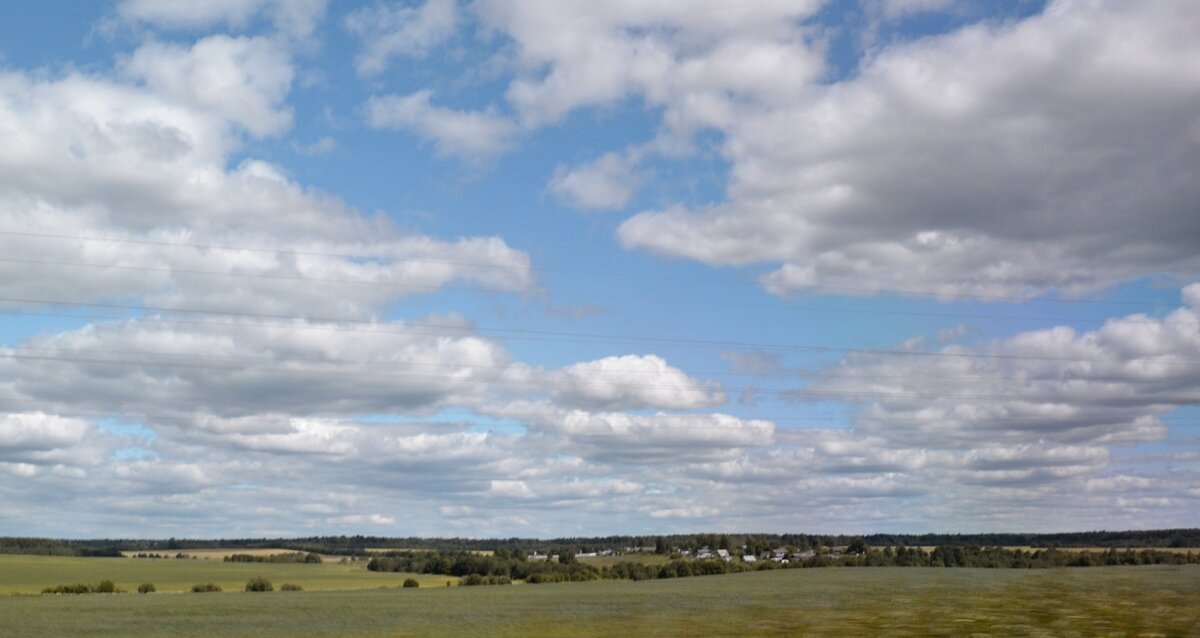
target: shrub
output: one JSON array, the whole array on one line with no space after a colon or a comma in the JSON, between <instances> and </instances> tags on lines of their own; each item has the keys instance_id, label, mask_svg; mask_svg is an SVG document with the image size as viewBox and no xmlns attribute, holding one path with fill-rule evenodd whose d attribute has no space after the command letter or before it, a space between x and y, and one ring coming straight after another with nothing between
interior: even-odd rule
<instances>
[{"instance_id":1,"label":"shrub","mask_svg":"<svg viewBox=\"0 0 1200 638\"><path fill-rule=\"evenodd\" d=\"M47 587L42 590L42 594L83 594L92 593L96 590L94 586L81 583L70 585L60 585L51 587Z\"/></svg>"},{"instance_id":2,"label":"shrub","mask_svg":"<svg viewBox=\"0 0 1200 638\"><path fill-rule=\"evenodd\" d=\"M143 594L150 593L154 593L156 590L155 586L151 583L144 583L138 587L138 593Z\"/></svg>"},{"instance_id":3,"label":"shrub","mask_svg":"<svg viewBox=\"0 0 1200 638\"><path fill-rule=\"evenodd\" d=\"M259 576L250 579L245 586L245 591L250 592L270 592L274 589L270 581L263 577Z\"/></svg>"},{"instance_id":4,"label":"shrub","mask_svg":"<svg viewBox=\"0 0 1200 638\"><path fill-rule=\"evenodd\" d=\"M403 588L419 588L419 583L416 579L412 578L406 578L403 583Z\"/></svg>"},{"instance_id":5,"label":"shrub","mask_svg":"<svg viewBox=\"0 0 1200 638\"><path fill-rule=\"evenodd\" d=\"M498 575L491 575L485 576L473 573L461 578L459 584L463 586L505 585L511 584L511 580L508 576Z\"/></svg>"},{"instance_id":6,"label":"shrub","mask_svg":"<svg viewBox=\"0 0 1200 638\"><path fill-rule=\"evenodd\" d=\"M104 580L95 585L81 583L66 585L60 585L51 587L47 587L42 590L42 594L80 594L103 593L120 593L113 581L109 580Z\"/></svg>"},{"instance_id":7,"label":"shrub","mask_svg":"<svg viewBox=\"0 0 1200 638\"><path fill-rule=\"evenodd\" d=\"M304 589L300 585L292 583L285 583L280 586L281 591L301 591Z\"/></svg>"},{"instance_id":8,"label":"shrub","mask_svg":"<svg viewBox=\"0 0 1200 638\"><path fill-rule=\"evenodd\" d=\"M221 587L213 583L206 583L204 584L197 584L192 587L192 592L197 593L219 592L223 591Z\"/></svg>"},{"instance_id":9,"label":"shrub","mask_svg":"<svg viewBox=\"0 0 1200 638\"><path fill-rule=\"evenodd\" d=\"M259 555L240 553L228 555L222 559L226 562L269 563L294 563L319 564L323 562L322 558L319 554L312 552L289 552L289 553L266 555Z\"/></svg>"}]
</instances>

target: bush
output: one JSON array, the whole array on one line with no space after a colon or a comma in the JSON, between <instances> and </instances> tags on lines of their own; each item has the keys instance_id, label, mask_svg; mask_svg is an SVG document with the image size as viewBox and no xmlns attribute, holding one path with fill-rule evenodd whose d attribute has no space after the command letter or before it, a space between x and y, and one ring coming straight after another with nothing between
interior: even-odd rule
<instances>
[{"instance_id":1,"label":"bush","mask_svg":"<svg viewBox=\"0 0 1200 638\"><path fill-rule=\"evenodd\" d=\"M280 586L281 591L301 591L304 589L300 585L292 583L285 583Z\"/></svg>"},{"instance_id":2,"label":"bush","mask_svg":"<svg viewBox=\"0 0 1200 638\"><path fill-rule=\"evenodd\" d=\"M66 585L60 585L51 587L47 587L42 590L42 594L81 594L104 593L121 593L116 587L114 582L110 580L104 580L95 585L81 583Z\"/></svg>"},{"instance_id":3,"label":"bush","mask_svg":"<svg viewBox=\"0 0 1200 638\"><path fill-rule=\"evenodd\" d=\"M223 591L221 587L213 583L208 583L204 584L197 584L193 586L191 591L195 593L200 593L219 592Z\"/></svg>"},{"instance_id":4,"label":"bush","mask_svg":"<svg viewBox=\"0 0 1200 638\"><path fill-rule=\"evenodd\" d=\"M491 575L485 576L473 573L463 577L459 581L460 586L474 586L497 585L507 585L511 584L511 580L508 576L498 575Z\"/></svg>"},{"instance_id":5,"label":"bush","mask_svg":"<svg viewBox=\"0 0 1200 638\"><path fill-rule=\"evenodd\" d=\"M96 587L89 585L80 583L71 585L61 585L44 588L42 591L43 594L83 594L94 593Z\"/></svg>"},{"instance_id":6,"label":"bush","mask_svg":"<svg viewBox=\"0 0 1200 638\"><path fill-rule=\"evenodd\" d=\"M270 581L263 577L259 576L250 579L245 586L245 591L250 592L270 592L274 589Z\"/></svg>"},{"instance_id":7,"label":"bush","mask_svg":"<svg viewBox=\"0 0 1200 638\"><path fill-rule=\"evenodd\" d=\"M323 562L322 558L319 554L312 552L289 552L289 553L266 555L255 555L242 553L226 556L223 560L227 562L270 563L294 563L319 564Z\"/></svg>"},{"instance_id":8,"label":"bush","mask_svg":"<svg viewBox=\"0 0 1200 638\"><path fill-rule=\"evenodd\" d=\"M412 578L406 578L403 583L403 588L418 588L420 585L416 579Z\"/></svg>"},{"instance_id":9,"label":"bush","mask_svg":"<svg viewBox=\"0 0 1200 638\"><path fill-rule=\"evenodd\" d=\"M144 583L138 587L138 593L143 594L150 593L154 593L156 590L155 586L151 583Z\"/></svg>"}]
</instances>

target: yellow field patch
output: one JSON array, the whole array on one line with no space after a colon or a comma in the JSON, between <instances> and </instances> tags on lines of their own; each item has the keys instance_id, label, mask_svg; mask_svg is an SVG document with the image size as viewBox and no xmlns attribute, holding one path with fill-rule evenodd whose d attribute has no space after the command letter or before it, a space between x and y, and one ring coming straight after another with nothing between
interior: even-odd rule
<instances>
[{"instance_id":1,"label":"yellow field patch","mask_svg":"<svg viewBox=\"0 0 1200 638\"><path fill-rule=\"evenodd\" d=\"M150 559L59 557L16 555L0 555L0 594L37 594L47 587L79 583L92 584L111 579L122 590L135 592L142 583L153 583L158 592L187 592L196 584L215 583L228 592L242 591L248 579L259 576L267 578L277 588L286 583L296 584L309 591L388 588L399 588L406 578L415 578L424 587L444 587L447 582L456 583L459 578L424 574L372 572L365 569L366 561L342 563L330 560L320 564L286 563L228 563L215 556L205 559Z\"/></svg>"},{"instance_id":2,"label":"yellow field patch","mask_svg":"<svg viewBox=\"0 0 1200 638\"><path fill-rule=\"evenodd\" d=\"M159 554L174 559L176 555L181 553L188 558L224 560L228 556L239 554L258 556L266 556L295 553L299 550L278 548L258 548L254 549L200 549L178 550L149 550L123 551L122 555L129 558L133 558L138 554Z\"/></svg>"}]
</instances>

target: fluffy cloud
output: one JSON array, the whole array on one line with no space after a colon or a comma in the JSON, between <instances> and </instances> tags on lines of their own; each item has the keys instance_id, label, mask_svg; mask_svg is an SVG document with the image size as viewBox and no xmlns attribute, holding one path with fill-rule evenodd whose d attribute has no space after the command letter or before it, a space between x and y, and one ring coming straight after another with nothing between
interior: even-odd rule
<instances>
[{"instance_id":1,"label":"fluffy cloud","mask_svg":"<svg viewBox=\"0 0 1200 638\"><path fill-rule=\"evenodd\" d=\"M277 134L290 127L291 113L280 105L292 84L293 72L289 55L275 43L265 38L231 37L220 35L201 39L189 48L153 42L140 47L123 66L125 73L143 82L154 93L182 104L194 105L244 129L257 136Z\"/></svg>"},{"instance_id":2,"label":"fluffy cloud","mask_svg":"<svg viewBox=\"0 0 1200 638\"><path fill-rule=\"evenodd\" d=\"M269 414L366 414L429 409L449 401L473 403L502 372L507 353L450 321L407 324L400 322L365 323L351 327L294 320L274 322L245 320L199 323L152 318L89 326L80 330L32 339L17 348L4 351L5 380L0 385L14 400L102 412L118 410L133 417L179 414L185 421L192 412L230 417ZM270 426L270 420L249 419L245 426Z\"/></svg>"},{"instance_id":3,"label":"fluffy cloud","mask_svg":"<svg viewBox=\"0 0 1200 638\"><path fill-rule=\"evenodd\" d=\"M365 76L378 74L385 69L390 58L397 56L424 57L432 48L437 46L453 35L456 28L458 11L454 0L428 0L419 7L380 4L355 10L345 17L345 26L363 41L364 51L357 57L356 66L359 74Z\"/></svg>"},{"instance_id":4,"label":"fluffy cloud","mask_svg":"<svg viewBox=\"0 0 1200 638\"><path fill-rule=\"evenodd\" d=\"M667 409L682 409L710 407L724 403L727 398L717 382L704 382L690 377L682 371L669 365L663 358L653 355L625 355L578 363L540 376L540 383L548 384L555 403L605 409L638 409L648 407Z\"/></svg>"},{"instance_id":5,"label":"fluffy cloud","mask_svg":"<svg viewBox=\"0 0 1200 638\"><path fill-rule=\"evenodd\" d=\"M90 430L89 425L81 420L66 418L40 413L12 413L0 415L0 450L4 455L41 453L75 445L81 443Z\"/></svg>"},{"instance_id":6,"label":"fluffy cloud","mask_svg":"<svg viewBox=\"0 0 1200 638\"><path fill-rule=\"evenodd\" d=\"M1200 192L1193 177L1200 162L1199 123L1193 106L1200 97L1196 17L1183 0L1138 3L1062 0L1023 20L975 23L944 34L883 45L846 78L828 76L817 2L783 1L732 6L703 0L669 3L619 2L593 3L481 0L470 9L483 26L510 39L513 70L503 104L526 132L558 123L575 111L639 100L660 115L654 153L683 153L697 131L717 131L730 169L725 201L699 208L673 204L636 214L616 234L624 247L719 265L776 264L762 285L781 297L815 286L924 290L943 294L1036 295L1051 290L1079 293L1159 272L1188 276L1200 271L1192 216ZM438 152L469 157L493 155L510 147L518 129L499 109L464 112L431 106L427 90L400 97L377 98L367 106L376 122L436 139ZM636 181L629 162L610 154L577 169L558 168L549 190L569 204L585 208L621 207L630 200ZM950 8L945 1L909 0L878 5L891 18ZM1134 218L1146 219L1119 236L1107 230Z\"/></svg>"},{"instance_id":7,"label":"fluffy cloud","mask_svg":"<svg viewBox=\"0 0 1200 638\"><path fill-rule=\"evenodd\" d=\"M592 162L572 168L558 167L548 185L549 191L566 204L580 209L616 209L624 207L636 194L639 178L635 171L638 159L636 155L608 153Z\"/></svg>"},{"instance_id":8,"label":"fluffy cloud","mask_svg":"<svg viewBox=\"0 0 1200 638\"><path fill-rule=\"evenodd\" d=\"M621 2L514 2L510 0L485 0L471 5L472 14L490 32L502 33L512 40L516 74L506 89L506 102L519 124L498 114L498 110L460 111L430 106L428 90L404 96L374 97L366 105L374 126L409 130L436 141L439 153L468 157L489 156L510 148L517 133L557 123L575 109L616 104L631 95L642 97L648 104L665 109L664 123L684 137L702 127L728 124L734 113L732 90L772 101L780 94L794 95L824 70L821 56L808 48L800 21L816 13L820 3L808 0L781 0L740 5L702 0L669 3ZM630 195L599 196L597 180L603 178L628 193L634 185L628 171L602 159L599 165L560 174L551 191L584 207L610 207ZM417 50L425 49L424 40L437 41L440 21L426 21L422 16L438 7L432 1L419 10L402 10L402 30L418 29ZM379 38L363 30L368 70L377 68Z\"/></svg>"},{"instance_id":9,"label":"fluffy cloud","mask_svg":"<svg viewBox=\"0 0 1200 638\"><path fill-rule=\"evenodd\" d=\"M1184 307L1164 316L1123 316L1089 332L1060 326L972 344L958 328L938 336L958 343L927 355L853 352L784 398L825 400L850 414L848 425L801 429L721 411L727 389L651 354L590 354L554 368L523 361L457 315L385 321L397 299L459 283L509 292L535 288L528 255L496 237L433 238L361 212L253 156L290 132L298 47L324 13L325 2L127 0L116 11L123 24L155 29L235 31L186 42L147 36L109 71L0 72L0 298L139 306L138 316L17 339L0 349L0 510L51 535L296 535L299 530L471 536L739 529L827 531L1041 529L1057 526L1064 494L1071 494L1071 527L1191 524L1200 494L1200 457L1192 449L1162 451L1174 410L1200 402L1200 284L1183 289ZM437 105L432 91L404 87L366 102L367 125L414 133L444 156L493 159L539 129L567 121L582 109L642 108L659 123L652 139L552 161L548 192L566 204L590 210L628 207L655 162L686 158L698 133L710 132L731 173L723 201L701 209L667 203L624 222L617 235L626 247L718 265L772 264L762 284L780 296L814 285L1005 294L1085 289L1157 272L1195 273L1194 186L1200 136L1195 13L1171 2L1062 1L1026 20L977 24L944 35L880 46L845 79L828 75L820 2L540 2L430 0L421 5L379 4L351 12L343 24L363 42L354 66L375 78L399 57L425 57L473 17L505 89L498 103L468 111ZM782 378L796 362L766 350L724 355L736 373ZM940 0L905 0L868 6L888 20L949 7ZM746 387L742 402L771 401L772 391Z\"/></svg>"},{"instance_id":10,"label":"fluffy cloud","mask_svg":"<svg viewBox=\"0 0 1200 638\"><path fill-rule=\"evenodd\" d=\"M1196 462L1180 459L1179 471L1137 476L1128 469L1146 465L1112 449L1165 438L1169 433L1161 418L1168 411L1200 401L1200 317L1190 299L1190 287L1184 290L1187 305L1161 318L1137 315L1113 319L1096 330L1079 333L1065 327L1031 331L971 348L951 346L924 356L879 352L850 354L802 391L806 397L830 393L858 405L851 429L790 430L777 436L784 449L752 451L749 456L714 463L704 470L724 482L774 484L794 480L806 490L839 486L836 477L889 478L898 485L923 486L920 491L941 490L939 499L925 499L928 514L948 525L1026 525L1051 510L1062 493L1087 493L1087 502L1073 510L1083 520L1102 520L1117 510L1127 515L1145 506L1162 516L1183 484L1197 475Z\"/></svg>"},{"instance_id":11,"label":"fluffy cloud","mask_svg":"<svg viewBox=\"0 0 1200 638\"><path fill-rule=\"evenodd\" d=\"M432 92L427 89L405 96L374 96L367 102L366 109L368 122L372 127L406 130L434 142L439 154L475 158L491 156L509 148L518 129L514 123L491 111L462 111L431 105Z\"/></svg>"},{"instance_id":12,"label":"fluffy cloud","mask_svg":"<svg viewBox=\"0 0 1200 638\"><path fill-rule=\"evenodd\" d=\"M36 228L42 237L8 233L0 236L2 251L0 296L85 303L100 298L139 298L150 305L291 315L312 313L317 307L336 317L369 317L394 299L435 290L457 279L501 290L526 290L532 282L527 256L496 238L464 238L449 242L402 230L383 217L367 217L333 197L308 189L288 178L278 166L250 158L226 168L246 135L277 135L289 125L291 115L283 104L293 73L289 57L273 40L210 36L188 48L151 42L142 46L121 64L122 73L137 84L72 73L51 80L12 73L0 74L0 128L12 132L0 153L0 224L6 229Z\"/></svg>"},{"instance_id":13,"label":"fluffy cloud","mask_svg":"<svg viewBox=\"0 0 1200 638\"><path fill-rule=\"evenodd\" d=\"M131 23L141 23L161 27L179 29L200 29L223 25L237 29L246 28L255 18L266 17L281 32L295 36L305 36L310 35L325 12L326 0L123 0L117 7L117 14L121 20Z\"/></svg>"},{"instance_id":14,"label":"fluffy cloud","mask_svg":"<svg viewBox=\"0 0 1200 638\"><path fill-rule=\"evenodd\" d=\"M847 357L807 390L866 397L855 423L855 431L899 444L907 440L921 441L923 446L972 447L990 442L1018 445L1041 441L1067 445L1094 445L1156 440L1167 435L1159 416L1175 408L1200 401L1200 317L1194 304L1177 309L1161 319L1140 314L1112 319L1096 330L1079 333L1066 326L1027 332L971 349L953 345L928 356L857 353Z\"/></svg>"},{"instance_id":15,"label":"fluffy cloud","mask_svg":"<svg viewBox=\"0 0 1200 638\"><path fill-rule=\"evenodd\" d=\"M379 324L348 333L319 324L184 327L149 318L37 338L3 352L0 391L6 406L41 405L51 413L10 414L0 421L0 471L25 480L0 495L30 516L37 491L60 489L85 475L108 486L105 493L74 489L71 495L107 512L128 512L138 524L268 532L264 527L238 528L239 521L270 516L288 530L299 524L354 532L376 515L383 529L397 529L386 517L409 511L403 529L436 535L448 528L555 534L575 530L528 515L530 508L571 508L583 533L602 520L617 530L654 521L667 525L724 527L749 517L772 529L869 530L892 524L925 529L932 520L949 529L1040 528L1065 491L1081 495L1072 511L1082 525L1149 515L1168 522L1200 474L1200 460L1172 459L1172 472L1145 473L1146 464L1113 449L1166 436L1160 414L1197 401L1200 320L1191 304L1160 318L1137 315L1112 320L1094 331L1035 330L979 345L945 347L937 357L860 353L849 355L805 390L861 397L851 429L797 429L723 414L637 413L565 408L573 402L613 400L589 395L613 380L636 393L635 372L670 381L671 392L705 387L654 355L611 357L547 372L509 362L507 353L463 328L460 338L406 333L403 324ZM479 432L465 422L358 419L356 415L430 412L458 406L525 426L525 433ZM155 437L138 441L96 440L97 428L80 417L50 415L113 412L146 424ZM121 446L137 445L146 455L108 456ZM803 516L779 503L803 503ZM536 402L513 399L530 394L545 396ZM59 517L62 524L100 525ZM312 493L310 485L323 485L330 494Z\"/></svg>"},{"instance_id":16,"label":"fluffy cloud","mask_svg":"<svg viewBox=\"0 0 1200 638\"><path fill-rule=\"evenodd\" d=\"M762 95L783 93L800 88L822 70L821 60L804 46L799 22L818 11L819 2L792 0L734 4L701 0L667 3L648 3L629 0L601 3L575 2L515 2L511 0L484 0L473 7L481 21L513 38L521 71L508 87L507 98L526 126L539 126L558 121L570 111L581 107L612 104L633 93L670 110L665 117L682 123L690 117L678 108L680 102L704 104L719 112L728 103L722 95L732 87Z\"/></svg>"},{"instance_id":17,"label":"fluffy cloud","mask_svg":"<svg viewBox=\"0 0 1200 638\"><path fill-rule=\"evenodd\" d=\"M1055 1L1043 14L1015 23L973 25L949 34L886 47L850 79L806 90L785 104L747 106L721 126L731 167L728 201L705 209L673 208L639 214L622 225L618 234L624 246L721 265L776 261L784 264L763 282L776 295L821 285L933 290L944 293L1029 294L1051 289L1082 291L1155 272L1195 273L1194 203L1200 194L1193 176L1200 161L1200 144L1187 132L1195 126L1200 66L1178 61L1198 59L1197 17L1180 3L1166 0L1133 5L1111 2ZM1128 234L1108 232L1115 225L1128 226Z\"/></svg>"},{"instance_id":18,"label":"fluffy cloud","mask_svg":"<svg viewBox=\"0 0 1200 638\"><path fill-rule=\"evenodd\" d=\"M776 429L774 423L765 420L741 418L725 414L674 414L661 412L653 414L633 414L625 412L590 412L579 410L566 410L547 403L517 402L485 408L491 415L519 417L532 433L547 438L548 449L565 451L599 463L690 463L735 457L746 449L773 446Z\"/></svg>"}]
</instances>

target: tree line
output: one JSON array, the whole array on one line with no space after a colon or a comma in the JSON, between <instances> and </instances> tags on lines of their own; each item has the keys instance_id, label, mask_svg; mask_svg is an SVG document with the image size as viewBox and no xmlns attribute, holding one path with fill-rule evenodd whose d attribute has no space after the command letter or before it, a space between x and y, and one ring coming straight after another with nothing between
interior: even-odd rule
<instances>
[{"instance_id":1,"label":"tree line","mask_svg":"<svg viewBox=\"0 0 1200 638\"><path fill-rule=\"evenodd\" d=\"M757 554L766 549L785 547L801 550L848 545L858 537L873 546L976 546L980 547L1023 546L1042 548L1098 547L1145 548L1200 547L1200 528L1122 531L1096 531L1044 534L1022 533L950 534L873 534L862 536L849 535L704 533L655 536L620 535L597 537L567 537L550 539L518 538L491 539L354 536L328 536L297 538L218 539L110 539L70 540L28 537L0 537L0 554L30 554L76 556L120 556L122 551L167 552L200 549L281 549L330 555L367 556L370 548L401 548L446 551L482 551L534 549L547 554L616 550L628 547L649 548L659 553L704 547L746 551Z\"/></svg>"},{"instance_id":2,"label":"tree line","mask_svg":"<svg viewBox=\"0 0 1200 638\"><path fill-rule=\"evenodd\" d=\"M366 568L371 571L425 573L460 577L472 584L496 584L522 580L530 584L605 579L648 580L779 569L845 567L1043 568L1171 564L1200 564L1200 553L1149 549L1137 550L1076 551L1053 548L1028 550L964 545L948 545L927 550L920 547L895 547L871 548L863 543L861 553L846 554L816 553L805 559L785 563L767 560L750 562L674 557L660 566L630 560L607 566L589 565L564 555L564 561L528 560L523 553L499 552L491 556L462 552L393 552L372 558Z\"/></svg>"},{"instance_id":3,"label":"tree line","mask_svg":"<svg viewBox=\"0 0 1200 638\"><path fill-rule=\"evenodd\" d=\"M260 555L246 554L242 553L229 555L224 557L224 562L248 563L291 563L320 564L324 561L320 555L312 552L291 552L282 554Z\"/></svg>"},{"instance_id":4,"label":"tree line","mask_svg":"<svg viewBox=\"0 0 1200 638\"><path fill-rule=\"evenodd\" d=\"M372 558L367 565L367 570L379 572L406 572L454 576L471 580L471 584L478 584L477 579L502 578L536 583L597 580L601 575L597 568L568 558L560 562L541 560L528 560L524 553L513 553L502 549L489 556L469 552L409 551L392 552Z\"/></svg>"}]
</instances>

